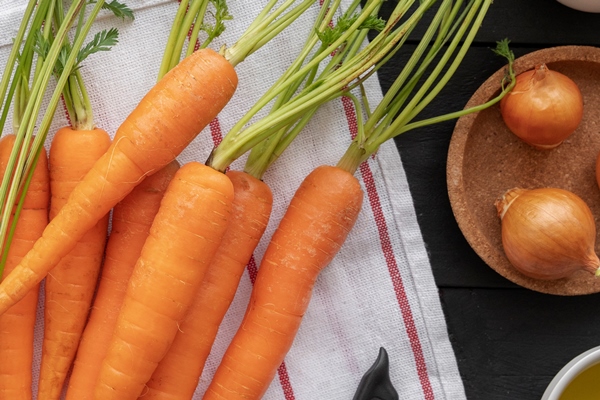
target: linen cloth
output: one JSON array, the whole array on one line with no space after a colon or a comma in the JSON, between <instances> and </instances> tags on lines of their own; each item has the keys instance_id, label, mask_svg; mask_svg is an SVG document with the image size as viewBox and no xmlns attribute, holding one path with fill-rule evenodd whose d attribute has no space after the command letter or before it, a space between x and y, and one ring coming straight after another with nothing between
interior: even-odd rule
<instances>
[{"instance_id":1,"label":"linen cloth","mask_svg":"<svg viewBox=\"0 0 600 400\"><path fill-rule=\"evenodd\" d=\"M424 244L420 232L402 163L393 141L383 145L377 155L362 165L357 173L365 192L365 201L357 223L340 252L318 278L310 305L294 344L264 398L270 400L348 400L352 398L361 377L374 362L380 346L386 347L390 358L390 377L402 399L441 399L462 400L465 396ZM135 13L135 21L122 21L105 12L101 13L92 32L115 26L120 30L119 44L110 51L94 54L82 65L82 72L91 98L96 124L112 134L155 82L165 44L178 4L175 0L126 0ZM303 178L318 164L335 165L347 147L356 128L356 116L351 101L340 99L323 106L295 142L263 177L273 190L274 208L269 226L241 282L235 299L222 325L194 398L200 399L243 315L252 286L252 280L267 244L291 197ZM266 46L237 66L239 86L232 100L220 114L179 157L180 162L205 161L216 140L227 132L295 58L318 12L319 4L316 0L314 6L289 28ZM233 44L265 4L267 0L228 0L228 6L234 19L227 22L226 32L212 44L212 48ZM0 65L4 66L26 3L21 0L0 0ZM36 359L34 363L34 381L37 377L43 330L43 289L36 330ZM365 84L370 104L376 104L383 94L375 77ZM47 146L55 130L68 123L64 112L59 105L48 139ZM244 157L233 164L233 168L243 168ZM9 119L5 133L11 132Z\"/></svg>"}]
</instances>

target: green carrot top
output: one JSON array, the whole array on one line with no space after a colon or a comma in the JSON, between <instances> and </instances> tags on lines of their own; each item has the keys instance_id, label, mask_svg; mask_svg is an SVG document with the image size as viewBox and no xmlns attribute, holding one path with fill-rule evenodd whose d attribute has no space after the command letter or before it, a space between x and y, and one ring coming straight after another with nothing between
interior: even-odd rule
<instances>
[{"instance_id":1,"label":"green carrot top","mask_svg":"<svg viewBox=\"0 0 600 400\"><path fill-rule=\"evenodd\" d=\"M78 130L90 130L95 128L91 102L82 77L80 69L83 61L93 54L102 51L108 51L118 43L118 31L115 27L97 33L89 42L77 51L75 60L62 94L64 103L73 129ZM54 68L54 75L58 78L64 73L66 63L73 49L69 41L64 42ZM114 0L109 3L103 3L101 8L111 11L116 17L134 19L133 13L126 5ZM41 57L45 58L54 39L53 37L38 32L35 50ZM62 7L62 1L56 0L53 17L55 24L60 25L64 19L64 11ZM75 33L74 40L80 35L84 20L86 5L96 3L94 0L82 5Z\"/></svg>"},{"instance_id":2,"label":"green carrot top","mask_svg":"<svg viewBox=\"0 0 600 400\"><path fill-rule=\"evenodd\" d=\"M319 21L300 56L295 63L249 112L231 130L213 151L207 163L218 170L224 170L231 162L259 144L264 142L251 153L246 170L260 177L266 167L276 159L321 105L335 98L342 96L357 87L383 63L387 60L387 55L394 52L394 47L406 40L407 34L412 31L434 1L423 2L412 14L406 15L414 0L400 1L386 23L376 17L384 0L368 0L357 13L361 1L354 1L341 19L336 22L338 27L331 30L332 16L324 17L326 10L339 8L340 1L325 1L322 6L323 11ZM277 104L266 117L251 125L247 125L251 116L278 96ZM371 28L380 32L365 46L364 40ZM300 90L301 83L305 84Z\"/></svg>"},{"instance_id":3,"label":"green carrot top","mask_svg":"<svg viewBox=\"0 0 600 400\"><path fill-rule=\"evenodd\" d=\"M406 131L481 110L499 101L514 86L514 72L508 77L509 81L497 98L474 108L415 122L415 118L439 93L459 66L491 4L492 0L471 0L467 2L444 0L434 9L435 0L424 0L415 5L415 0L399 0L387 22L365 47L358 46L364 36L356 36L354 41L347 40L358 31L350 29L331 43L323 40L324 47L312 58L302 65L308 59L301 54L295 68L290 68L277 84L238 122L213 151L207 163L218 170L224 170L229 164L247 151L251 150L245 170L260 178L266 169L284 150L321 105L334 98L345 95L353 101L357 109L358 133L345 154L339 161L338 166L353 173L360 164L376 151L382 143ZM426 29L395 82L375 109L371 111L363 90L362 101L351 92L355 88L362 88L362 83L371 76L395 54L401 50L409 35L429 11L433 13ZM361 15L355 19L347 17L337 22L341 26L347 24L355 29L366 21L366 17L379 10L380 2L374 0L365 2ZM252 115L272 100L279 95L269 115L251 125L247 125ZM508 49L507 42L500 42L496 52L508 58L510 72L514 58ZM323 72L316 76L316 68L326 55L335 54L328 67L319 67ZM332 34L320 27L315 28L318 39ZM327 1L323 8L333 7ZM305 79L304 88L298 88ZM307 51L314 51L309 45Z\"/></svg>"},{"instance_id":4,"label":"green carrot top","mask_svg":"<svg viewBox=\"0 0 600 400\"><path fill-rule=\"evenodd\" d=\"M14 131L16 138L6 169L0 184L0 240L3 257L6 255L31 177L44 143L58 103L62 93L78 64L77 59L103 49L105 43L100 39L85 47L83 43L101 9L117 10L117 15L126 15L127 9L115 1L106 4L103 0L92 1L86 0L73 0L68 9L63 13L61 0L30 0L27 6L0 83L0 96L3 100L0 127L3 131L10 103L15 100ZM38 125L38 116L42 114L42 106L45 91L53 74L57 76L57 83L41 119ZM72 45L68 40L68 32L77 20L76 33ZM89 13L84 13L86 4L94 4L93 9ZM35 51L38 55L34 68L33 63ZM0 276L4 265L3 260L0 264Z\"/></svg>"},{"instance_id":5,"label":"green carrot top","mask_svg":"<svg viewBox=\"0 0 600 400\"><path fill-rule=\"evenodd\" d=\"M492 0L471 0L461 12L460 3L452 5L450 1L444 1L419 44L412 53L408 61L382 100L372 112L365 110L368 116L364 124L359 124L358 133L337 166L354 173L359 164L376 152L381 144L407 131L452 119L487 108L500 101L515 85L515 75L513 69L514 56L508 47L509 40L499 41L494 52L506 58L508 62L508 72L502 84L502 89L498 96L483 104L470 108L418 121L414 121L419 114L437 95L445 86L460 64L473 40Z\"/></svg>"},{"instance_id":6,"label":"green carrot top","mask_svg":"<svg viewBox=\"0 0 600 400\"><path fill-rule=\"evenodd\" d=\"M226 27L224 22L232 19L225 0L181 0L168 38L158 76L159 80L180 61L187 37L188 46L184 56L188 56L194 51L199 49L208 47L215 38L222 34ZM200 32L204 32L205 36L201 43L199 42ZM213 23L206 22L209 14L213 16Z\"/></svg>"}]
</instances>

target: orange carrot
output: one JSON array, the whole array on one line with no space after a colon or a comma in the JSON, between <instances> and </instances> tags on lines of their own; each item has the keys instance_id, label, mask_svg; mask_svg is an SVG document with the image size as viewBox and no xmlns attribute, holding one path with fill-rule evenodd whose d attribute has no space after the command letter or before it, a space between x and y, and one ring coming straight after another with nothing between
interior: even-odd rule
<instances>
[{"instance_id":1,"label":"orange carrot","mask_svg":"<svg viewBox=\"0 0 600 400\"><path fill-rule=\"evenodd\" d=\"M32 400L32 382L33 338L38 298L38 288L37 286L21 300L0 317L0 375L0 399L23 400ZM20 213L6 261L4 274L8 275L25 254L29 251L48 223L48 213L50 192L47 159L46 151L42 150L35 169ZM15 139L15 135L7 135L0 139L0 171L4 173Z\"/></svg>"},{"instance_id":2,"label":"orange carrot","mask_svg":"<svg viewBox=\"0 0 600 400\"><path fill-rule=\"evenodd\" d=\"M151 400L189 400L193 395L221 323L235 295L242 274L266 228L272 208L272 194L268 185L246 173L239 171L229 171L227 175L233 183L234 193L231 220L216 254L205 275L201 286L166 356L161 360L140 399Z\"/></svg>"},{"instance_id":3,"label":"orange carrot","mask_svg":"<svg viewBox=\"0 0 600 400\"><path fill-rule=\"evenodd\" d=\"M108 150L98 161L84 179L73 191L68 201L58 214L48 225L43 235L15 269L0 285L0 315L27 294L75 245L77 241L135 187L145 176L156 172L173 160L219 112L231 98L237 86L237 76L232 64L219 54L209 49L201 49L185 59L168 73L153 87L118 129L113 142Z\"/></svg>"},{"instance_id":4,"label":"orange carrot","mask_svg":"<svg viewBox=\"0 0 600 400\"><path fill-rule=\"evenodd\" d=\"M270 242L261 262L246 313L240 327L229 346L204 397L205 400L224 399L260 399L270 384L278 368L291 346L309 302L315 280L323 268L328 265L340 248L358 217L363 196L359 182L352 174L336 167L321 166L312 171L300 185Z\"/></svg>"},{"instance_id":5,"label":"orange carrot","mask_svg":"<svg viewBox=\"0 0 600 400\"><path fill-rule=\"evenodd\" d=\"M38 398L48 400L59 399L68 372L75 355L89 312L101 265L106 241L108 222L107 213L81 238L73 249L50 271L45 282L44 331L41 366L38 387ZM70 127L64 127L57 131L52 141L49 158L51 197L50 220L54 218L66 202L73 189L110 146L110 137L107 132L101 129L85 130L75 130Z\"/></svg>"},{"instance_id":6,"label":"orange carrot","mask_svg":"<svg viewBox=\"0 0 600 400\"><path fill-rule=\"evenodd\" d=\"M173 161L158 172L148 177L120 202L114 208L112 216L112 228L106 249L106 253L100 281L89 319L81 339L72 371L66 396L66 400L92 400L94 387L101 363L107 351L108 346L133 268L140 255L142 247L149 234L151 224L157 212L167 186L179 168L178 161Z\"/></svg>"},{"instance_id":7,"label":"orange carrot","mask_svg":"<svg viewBox=\"0 0 600 400\"><path fill-rule=\"evenodd\" d=\"M167 352L191 303L227 227L233 199L233 186L227 176L197 162L192 162L181 167L167 189L139 258L134 268L107 353L101 366L94 393L94 399L111 400L137 399L159 362Z\"/></svg>"}]
</instances>

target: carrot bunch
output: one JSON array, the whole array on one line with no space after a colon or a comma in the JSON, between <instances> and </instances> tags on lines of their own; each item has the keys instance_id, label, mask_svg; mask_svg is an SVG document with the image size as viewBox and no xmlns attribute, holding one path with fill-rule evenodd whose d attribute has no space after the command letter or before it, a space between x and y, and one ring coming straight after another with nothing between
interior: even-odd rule
<instances>
[{"instance_id":1,"label":"carrot bunch","mask_svg":"<svg viewBox=\"0 0 600 400\"><path fill-rule=\"evenodd\" d=\"M381 143L407 130L477 111L495 103L511 89L509 84L497 98L476 108L409 124L440 91L459 65L492 1L480 0L464 5L460 2L444 1L435 9L433 1L423 1L409 14L413 1L400 1L383 29L365 48L346 60L331 74L313 86L308 86L261 122L222 142L213 152L209 163L218 170L228 165L228 159L248 150L258 138L267 138L283 149L288 143L284 140L273 140L264 127L269 126L285 128L291 119L297 121L315 110L319 100L333 98L332 93L343 93L352 99L356 107L362 110L361 103L350 91L402 47L407 35L428 12L433 14L425 33L392 87L375 110L366 110L366 121L359 112L358 134L336 166L318 166L306 177L298 188L268 245L261 262L245 315L220 364L203 398L207 399L259 399L266 391L284 357L291 347L309 303L313 287L320 273L339 251L355 223L361 210L363 191L354 174L359 165L373 155ZM367 53L374 58L367 62Z\"/></svg>"},{"instance_id":2,"label":"carrot bunch","mask_svg":"<svg viewBox=\"0 0 600 400\"><path fill-rule=\"evenodd\" d=\"M233 211L229 225L193 302L167 354L161 361L146 385L147 389L139 399L188 399L193 395L223 319L232 302L245 267L248 263L268 224L273 203L273 196L270 188L262 179L264 173L276 157L273 152L284 150L272 144L284 140L289 144L308 122L314 113L310 113L300 121L293 121L287 128L270 131L276 138L256 146L256 151L261 157L249 158L243 171L228 170L226 174L233 183L234 190ZM238 123L226 136L237 135L240 128L265 108L270 107L269 112L273 113L288 101L300 87L305 87L330 73L351 51L340 51L337 56L329 59L334 48L351 48L362 42L367 31L382 24L376 16L377 6L382 2L371 2L370 6L359 12L357 0L340 16L338 28L331 29L332 21L339 10L340 2L324 1L304 47L296 59L288 69L250 110L242 117ZM329 65L324 70L318 71L323 64Z\"/></svg>"},{"instance_id":3,"label":"carrot bunch","mask_svg":"<svg viewBox=\"0 0 600 400\"><path fill-rule=\"evenodd\" d=\"M67 46L67 30L78 20L78 37L73 45L68 45L76 53L80 49L92 23L102 7L102 3L96 6L87 17L80 13L85 4L81 1L74 1L64 16L61 2L44 0L38 2L30 1L26 9L0 85L0 91L5 101L0 126L4 129L9 103L14 99L13 134L5 134L0 141L0 163L2 171L2 183L0 187L0 207L2 214L0 225L0 236L2 240L2 255L0 266L4 279L11 275L14 268L31 249L48 223L50 187L47 155L43 143L62 91L71 72L76 67L76 56L70 57L62 50ZM32 387L33 329L37 304L38 290L36 285L26 296L0 317L0 352L3 360L0 375L0 397L15 399L32 399ZM38 117L42 113L41 102L45 91L53 74L57 75L58 81L35 136L34 133Z\"/></svg>"},{"instance_id":4,"label":"carrot bunch","mask_svg":"<svg viewBox=\"0 0 600 400\"><path fill-rule=\"evenodd\" d=\"M15 269L0 285L0 315L44 278L49 271L76 245L77 241L135 187L145 176L157 171L172 161L221 110L228 102L237 87L237 76L234 67L280 32L311 5L312 1L304 0L292 8L294 1L289 0L278 6L272 14L268 12L275 7L277 1L271 0L263 12L234 45L223 50L223 55L207 48L196 51L184 59L165 75L144 97L118 129L111 145L71 194L69 200L50 223L35 246ZM288 7L291 17L277 19Z\"/></svg>"},{"instance_id":5,"label":"carrot bunch","mask_svg":"<svg viewBox=\"0 0 600 400\"><path fill-rule=\"evenodd\" d=\"M164 195L161 208L156 215L129 281L103 362L100 368L94 396L98 398L127 397L139 392L138 387L146 382L138 377L147 375L169 346L172 329L185 314L185 293L195 293L195 281L203 276L203 266L211 257L211 247L221 242L218 230L212 229L209 235L202 229L227 226L229 178L222 182L222 174L211 169L208 174L196 163L190 163L181 168L174 177ZM81 222L79 211L76 220L71 213L77 211L77 207L69 209L69 204L83 199L84 213L91 215L95 221L102 212L107 213L113 206L102 204L100 210L92 208L89 203L93 194L113 199L123 194L127 185L132 189L147 175L153 174L169 157L173 158L184 146L180 137L173 137L172 142L164 144L168 136L170 140L174 123L181 123L179 131L188 132L185 140L191 140L193 131L200 131L202 124L207 125L209 116L214 116L232 94L237 80L232 64L215 52L201 49L186 58L162 78L151 92L118 131L111 146L80 183L73 188L68 201L61 208L49 226L66 214L66 223L75 225ZM153 302L152 297L148 298L131 288L145 287L146 292L154 295L164 293L156 285L164 285L164 279L152 282L143 281L148 277L148 267L162 271L167 267L167 259L162 262L156 256L164 248L166 240L175 234L170 228L175 225L185 232L195 232L191 239L208 238L207 244L195 243L199 253L191 258L193 275L182 276L174 282L189 282L180 290L173 290L173 296L182 295L170 319L156 321L156 327L162 326L163 345L143 346L148 363L128 367L123 374L114 375L116 359L124 354L118 346L119 341L126 340L128 318L152 318L151 314L138 312L137 301ZM200 109L208 113L193 116L192 121L166 120L152 108L157 99L174 92L176 88L194 83L198 75L212 84L214 95L206 94L206 86L188 94L188 114L196 114L193 110ZM232 48L228 50L237 63L266 42L256 32L267 32L267 39L290 22L291 18L281 21L265 13L261 18L266 22L257 24ZM84 231L95 228L90 218L88 225L75 227L74 235L58 237L47 231L47 237L56 244L73 246ZM139 136L139 127L149 113L159 125L169 121L171 125L163 124L163 134L157 137L154 130L145 138ZM68 256L63 249L51 256L52 270L47 280L60 271ZM210 200L211 188L219 188L224 200L215 199L216 203L206 208L206 217L198 212L199 205ZM120 163L130 167L124 173L133 175L117 176L111 168ZM180 114L187 104L172 102L172 110ZM292 10L296 15L309 6L311 2L306 1ZM193 196L187 204L181 204L181 190ZM153 139L161 148L150 148L147 138ZM61 234L69 231L64 225L56 224ZM86 184L94 179L102 178L94 187ZM134 336L138 343L143 340L143 333ZM132 302L131 298L139 295L143 297ZM50 384L54 391L61 384ZM215 211L218 205L225 207L219 212ZM169 99L161 99L161 105L165 105ZM177 242L182 246L189 247L189 243ZM287 2L283 8L289 8L292 2ZM169 260L174 256L170 253L165 253ZM139 154L145 145L146 154ZM206 224L207 219L219 222ZM197 193L189 189L198 186ZM77 383L75 371L72 382ZM145 254L152 254L146 261ZM281 8L274 14L282 14ZM172 276L174 272L169 270L168 275ZM141 166L144 173L136 168ZM151 311L156 307L146 307ZM55 137L60 139L62 132Z\"/></svg>"},{"instance_id":6,"label":"carrot bunch","mask_svg":"<svg viewBox=\"0 0 600 400\"><path fill-rule=\"evenodd\" d=\"M255 51L288 25L311 5L312 1L304 0L297 6L293 0L285 2L269 14L277 2L272 0L248 30L234 46L222 50L225 56L208 49L201 49L193 52L162 77L122 125L111 144L83 177L75 177L81 181L69 189L68 200L62 204L55 200L58 211L37 243L0 285L1 312L5 311L27 294L49 271L48 288L52 289L52 282L73 274L62 275L63 267L78 244L96 226L101 233L104 229L106 216L116 203L126 197L147 176L167 167L181 151L216 115L232 96L237 84L237 76L233 67ZM164 196L163 204L173 199L165 212L157 212L152 225L159 233L151 229L137 264L143 272L145 249L150 246L154 235L160 236L159 244L173 237L171 217L185 230L188 223L197 219L196 228L205 230L206 219L201 216L174 214L170 207L186 206L188 213L197 213L198 206L181 205L179 191L198 186L195 201L203 201L211 192L209 186L222 188L224 198L232 197L227 194L230 180L213 170L207 177L198 164L189 164L180 170ZM79 77L67 78L61 73L58 86L62 89L68 81L74 85L62 93L71 116L79 117L78 94L83 93L83 105L88 101ZM227 201L220 201L216 195L215 207L207 207L207 219L222 219L217 225L226 226L228 210ZM59 392L64 375L59 371L60 378L41 379L40 396L55 396L45 391ZM56 35L55 42L42 41L38 50L40 58L54 56L55 43L62 43ZM132 303L128 300L133 294L128 291L122 303L120 322L139 313L127 311ZM84 8L83 3L77 3L65 16L65 20L73 21L76 14ZM63 66L65 71L73 70L78 62L72 51ZM78 120L85 129L93 131L88 108L83 107L86 117ZM137 287L137 280L146 278L146 273L137 274L134 269L128 287ZM196 280L202 277L203 268L198 268L196 257L192 257ZM84 278L91 283L98 270L95 265ZM186 308L179 306L172 320L177 323ZM60 131L55 137L58 144L62 142L62 137L72 132L68 129ZM207 246L215 246L221 241L206 234ZM110 365L114 350L110 347L103 365ZM118 340L121 324L117 323L111 344ZM98 390L107 382L101 368ZM43 137L47 133L50 117L42 123ZM63 356L59 370L68 365L70 356ZM81 36L76 35L73 49L81 46ZM103 2L96 2L92 15L104 6ZM56 368L42 368L42 377ZM90 291L88 287L80 293L88 298ZM210 251L203 251L201 255L210 260ZM38 137L32 145L37 146L44 142ZM220 204L224 208L222 212L212 210ZM54 303L53 296L49 290L48 299ZM55 107L57 98L55 94L51 104ZM185 288L191 293L195 292L193 286ZM289 8L288 16L278 19ZM65 143L72 145L74 140L69 138ZM162 104L160 110L155 107L156 103ZM146 291L153 293L152 284ZM53 321L47 319L49 329ZM150 351L156 347L143 347ZM199 233L191 238L204 236ZM189 283L195 279L189 276Z\"/></svg>"},{"instance_id":7,"label":"carrot bunch","mask_svg":"<svg viewBox=\"0 0 600 400\"><path fill-rule=\"evenodd\" d=\"M354 172L383 142L407 130L475 111L469 110L419 122L411 122L445 84L460 63L489 7L490 0L473 0L465 4L444 0L436 9L434 0L400 0L387 24L376 17L383 0L353 1L336 22L340 0L324 0L306 44L292 65L215 147L205 164L193 161L180 166L175 159L217 115L234 95L239 81L235 67L300 16L314 1L272 0L234 45L215 52L207 47L230 17L222 0L181 0L157 82L120 126L111 142L102 131L100 144L91 146L86 134L97 136L84 86L77 73L57 79L74 125L57 132L50 151L51 179L68 169L61 163L60 146L65 145L69 155L80 154L70 146L98 151L89 163L62 184L55 178L51 193L59 195L61 185L65 194L53 200L52 220L0 284L0 319L34 290L46 276L47 299L59 307L47 307L46 330L54 330L56 323L65 324L60 340L45 337L39 398L58 398L71 363L75 359L66 399L191 399L223 318L234 297L242 273L269 222L274 196L262 177L323 105L332 100L347 95L360 111L358 134L336 166L318 166L300 185L264 254L245 316L205 394L205 399L261 398L295 339L317 278L342 247L361 211L363 192ZM373 112L353 92L401 47L410 34L423 19L431 22L392 89ZM81 248L94 248L91 266L74 274L73 261L80 258ZM23 167L5 174L7 182L18 179L20 169L29 174L38 158L25 159ZM89 320L84 328L102 257L105 261ZM38 51L42 59L54 57L55 42L50 41ZM203 20L211 3L218 23L207 29ZM230 170L231 163L249 152L243 172ZM108 213L113 212L113 227L104 251ZM76 70L77 58L69 51L65 70ZM41 135L19 144L38 149ZM82 3L64 16L67 22L85 8ZM251 120L269 106L268 115L250 124ZM65 281L83 290L62 291ZM365 45L368 30L380 31ZM43 120L40 131L45 137L49 120ZM197 39L203 26L208 39ZM72 48L83 41L76 35ZM66 308L69 316L55 317ZM190 44L181 59L185 40ZM99 0L93 12L103 7Z\"/></svg>"}]
</instances>

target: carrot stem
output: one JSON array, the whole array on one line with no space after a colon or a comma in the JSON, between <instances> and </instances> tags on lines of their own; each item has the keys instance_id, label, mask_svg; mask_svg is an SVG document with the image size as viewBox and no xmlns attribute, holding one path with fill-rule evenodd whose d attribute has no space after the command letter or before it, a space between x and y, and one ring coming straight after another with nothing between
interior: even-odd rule
<instances>
[{"instance_id":1,"label":"carrot stem","mask_svg":"<svg viewBox=\"0 0 600 400\"><path fill-rule=\"evenodd\" d=\"M181 0L170 32L167 41L158 75L158 81L172 68L171 62L175 48L175 43L176 43L179 31L175 28L181 26L185 17L186 9L187 11L188 0Z\"/></svg>"},{"instance_id":2,"label":"carrot stem","mask_svg":"<svg viewBox=\"0 0 600 400\"><path fill-rule=\"evenodd\" d=\"M286 0L269 15L269 12L277 2L272 0L268 4L245 32L238 39L235 44L224 50L224 56L234 67L263 46L270 40L282 31L294 21L315 2L312 0L304 0L281 18L278 18L284 11L292 6L297 0Z\"/></svg>"},{"instance_id":3,"label":"carrot stem","mask_svg":"<svg viewBox=\"0 0 600 400\"><path fill-rule=\"evenodd\" d=\"M478 7L472 7L466 19L448 47L446 51L439 62L415 95L392 124L387 132L392 132L395 128L405 124L419 113L439 92L447 83L460 64L463 58L480 26L490 4L490 2L486 2L478 11ZM432 86L437 78L442 72L460 42L476 13L478 13L477 19L473 24L473 29L470 30L468 35L463 41L458 53L449 67L432 91L426 94L427 90ZM380 144L384 141L393 136L381 135L380 139L376 143ZM374 144L378 147L380 145Z\"/></svg>"},{"instance_id":4,"label":"carrot stem","mask_svg":"<svg viewBox=\"0 0 600 400\"><path fill-rule=\"evenodd\" d=\"M364 126L365 136L354 140L338 163L339 167L351 170L370 157L384 142L405 132L421 127L457 118L467 114L480 111L495 104L512 89L516 81L512 65L514 57L508 48L508 42L499 42L496 52L507 58L509 66L508 85L503 84L499 95L483 104L419 121L413 121L426 106L430 104L448 82L458 68L475 37L491 4L491 0L470 0L459 17L458 14L461 3L456 3L451 9L449 0L442 11L441 7L432 21L430 27L391 87L373 113L370 114ZM422 79L434 59L438 60L426 78ZM432 45L430 44L435 32L439 33ZM437 54L444 48L445 50L438 59Z\"/></svg>"},{"instance_id":5,"label":"carrot stem","mask_svg":"<svg viewBox=\"0 0 600 400\"><path fill-rule=\"evenodd\" d=\"M199 33L204 23L204 17L207 11L209 1L203 1L201 4L192 24L193 27L189 35L190 39L189 40L190 45L188 45L186 56L190 55L194 50L196 46L198 39ZM198 48L205 48L209 44L212 39L211 37L207 37L205 40Z\"/></svg>"},{"instance_id":6,"label":"carrot stem","mask_svg":"<svg viewBox=\"0 0 600 400\"><path fill-rule=\"evenodd\" d=\"M20 26L14 39L15 45L12 46L0 83L0 99L4 100L2 104L3 116L0 122L0 132L3 131L6 118L5 117L12 99L12 95L6 96L10 85L12 73L16 62L19 56L19 43L22 43L24 37L27 31L28 26L37 3L37 0L29 0L28 4L22 17ZM40 7L43 11L43 6L47 2L40 2ZM34 17L34 21L38 19ZM37 26L34 23L33 26Z\"/></svg>"},{"instance_id":7,"label":"carrot stem","mask_svg":"<svg viewBox=\"0 0 600 400\"><path fill-rule=\"evenodd\" d=\"M229 15L227 5L225 0L200 0L194 1L190 4L189 0L182 0L177 10L167 42L158 76L158 81L170 70L180 62L183 49L186 39L189 35L188 47L185 53L186 57L190 55L197 49L205 48L217 37L223 32L225 28L224 21L233 18ZM215 23L211 29L204 21L211 2L214 6L214 11ZM200 30L206 31L207 36L201 44L197 45L197 42Z\"/></svg>"},{"instance_id":8,"label":"carrot stem","mask_svg":"<svg viewBox=\"0 0 600 400\"><path fill-rule=\"evenodd\" d=\"M344 49L345 45L358 51L359 46L354 46L357 34L370 17L376 14L381 5L381 1L373 0L366 3L361 12L349 25L345 31L317 52L306 64L302 65L309 53L302 52L295 63L290 68L227 134L219 146L214 149L207 163L216 169L224 171L231 162L280 130L286 127L295 135L301 130L292 128L298 121L309 122L304 116L312 113L322 104L341 95L348 84L371 66L382 54L371 51L376 44L372 43L356 54L348 54ZM278 96L284 96L283 93L303 81L308 75L310 78L301 91L291 99L286 97L284 103L271 110L268 116L249 126L245 126L256 113ZM319 79L312 81L314 72L325 58L336 52L341 52L333 57L334 59L323 72ZM310 52L318 40L318 33L307 41L306 51ZM325 28L331 21L332 15L328 15L319 28L319 34L323 34ZM258 173L266 168L260 166L256 168L249 166L245 172ZM334 11L339 1L330 6ZM352 67L345 67L347 62ZM384 35L390 32L389 27ZM342 62L343 57L348 59ZM323 8L329 7L325 4Z\"/></svg>"},{"instance_id":9,"label":"carrot stem","mask_svg":"<svg viewBox=\"0 0 600 400\"><path fill-rule=\"evenodd\" d=\"M403 132L407 132L407 124L432 101L446 84L459 66L475 36L490 5L491 1L485 1L478 11L477 6L472 7L466 19L448 47L442 58L416 94L390 126L383 132L372 139L367 140L367 153L371 154L385 141ZM426 94L426 92L442 72L453 53L459 45L464 34L477 12L477 16L467 36L463 41L456 56L439 81L430 92ZM441 121L450 118L457 113L453 113L443 117L436 117L435 121ZM459 113L462 115L472 112L472 110L464 110ZM430 121L424 125L431 123L435 123ZM507 92L502 92L502 96ZM411 125L415 127L418 125Z\"/></svg>"},{"instance_id":10,"label":"carrot stem","mask_svg":"<svg viewBox=\"0 0 600 400\"><path fill-rule=\"evenodd\" d=\"M365 150L359 146L354 140L348 147L345 153L337 164L337 167L352 174L354 174L360 165L363 159L365 154Z\"/></svg>"},{"instance_id":11,"label":"carrot stem","mask_svg":"<svg viewBox=\"0 0 600 400\"><path fill-rule=\"evenodd\" d=\"M274 160L276 150L282 141L289 142L284 138L288 138L292 135L295 136L294 131L302 129L311 118L314 112L305 113L301 120L294 127L291 132L287 132L287 128L280 129L270 137L252 148L244 169L245 172L260 180L268 167ZM276 110L288 101L295 93L305 79L305 85L311 84L314 80L317 73L317 69L315 65L311 70L306 70L305 78L297 79L282 92L275 100L270 112ZM284 73L273 87L277 87L278 84L283 83L295 72L299 69L312 52L314 47L318 41L318 34L312 34L306 42L304 47L294 62ZM340 1L338 0L330 7L327 1L323 3L321 10L316 20L315 25L311 32L323 32L330 24L337 8L339 7ZM247 120L261 109L256 106L246 114L245 120ZM323 52L328 47L322 43L316 54ZM337 65L337 60L332 60L324 70L330 69L332 65ZM348 12L353 11L355 7L351 7ZM334 58L338 58L339 51Z\"/></svg>"},{"instance_id":12,"label":"carrot stem","mask_svg":"<svg viewBox=\"0 0 600 400\"><path fill-rule=\"evenodd\" d=\"M2 114L0 117L0 132L3 131L13 97L18 92L19 81L17 77L30 76L35 40L35 35L31 33L38 31L44 21L50 0L41 1L32 16L31 5L35 6L35 1L31 1L25 11L20 28L15 39L0 83L0 99L4 99L2 106ZM20 126L24 111L23 100L25 99L20 99L21 105L20 109L14 111L17 120L16 124ZM21 43L26 33L28 33L20 53L18 43ZM31 20L31 26L27 31L27 25ZM15 78L11 81L11 79L13 69Z\"/></svg>"},{"instance_id":13,"label":"carrot stem","mask_svg":"<svg viewBox=\"0 0 600 400\"><path fill-rule=\"evenodd\" d=\"M15 94L14 99L13 128L13 132L18 131L19 125L20 127L23 112L29 99L29 90L27 77L24 75L24 71L21 69L17 69L14 81L15 83L14 92Z\"/></svg>"},{"instance_id":14,"label":"carrot stem","mask_svg":"<svg viewBox=\"0 0 600 400\"><path fill-rule=\"evenodd\" d=\"M63 92L63 98L72 126L76 130L93 130L95 127L91 102L82 77L79 66L86 57L98 51L107 51L118 41L118 31L114 28L109 30L105 30L97 34L91 42L85 46L83 53L78 52L75 64L71 69L71 74L66 83ZM83 26L85 21L85 4L79 14L79 20L74 38L76 40L82 33ZM55 20L58 25L62 24L64 14L61 1L57 0L56 12L54 13ZM74 51L71 47L71 43L67 40L64 44L64 49L68 54ZM59 78L62 71L63 65L57 65L55 69L55 73ZM127 14L133 18L133 13L126 7Z\"/></svg>"},{"instance_id":15,"label":"carrot stem","mask_svg":"<svg viewBox=\"0 0 600 400\"><path fill-rule=\"evenodd\" d=\"M446 2L440 6L440 7L426 31L400 73L368 120L365 129L368 131L372 129L377 121L390 115L394 115L395 111L391 106L400 108L418 81L425 71L425 67L432 61L433 57L439 50L442 44L439 39L443 36L444 30L439 27L452 3ZM421 59L423 60L419 71L413 75L411 83L404 86L410 75ZM436 32L440 32L435 43L431 46L431 41ZM427 58L423 59L423 55L427 48L431 49ZM457 1L455 9L459 7L462 1ZM395 53L400 49L402 44L395 49Z\"/></svg>"},{"instance_id":16,"label":"carrot stem","mask_svg":"<svg viewBox=\"0 0 600 400\"><path fill-rule=\"evenodd\" d=\"M188 34L191 27L202 23L208 4L208 0L204 0L200 1L194 1L188 5L186 1L187 10L185 14L180 28L175 39L174 48L176 51L172 51L170 63L171 68L179 63L181 56L181 49L182 49ZM189 47L193 48L195 42L190 41ZM193 24L195 20L197 24ZM183 6L183 1L180 6Z\"/></svg>"},{"instance_id":17,"label":"carrot stem","mask_svg":"<svg viewBox=\"0 0 600 400\"><path fill-rule=\"evenodd\" d=\"M64 72L60 77L46 109L38 130L38 134L33 139L33 134L44 97L43 93L48 84L63 44L67 36L68 30L75 20L85 0L73 0L63 22L58 29L47 56L42 63L40 73L34 81L31 93L31 98L23 114L24 123L20 126L19 130L0 189L0 208L2 212L0 223L0 241L4 247L10 245L5 242L13 206L19 192L23 190L24 178L33 172L33 166L43 145L63 89L69 76L76 59L76 53L72 51L65 63ZM76 39L73 49L79 49L82 45L85 37L103 4L104 0L98 0L81 31L83 33ZM0 265L0 275L2 272L5 265Z\"/></svg>"}]
</instances>

